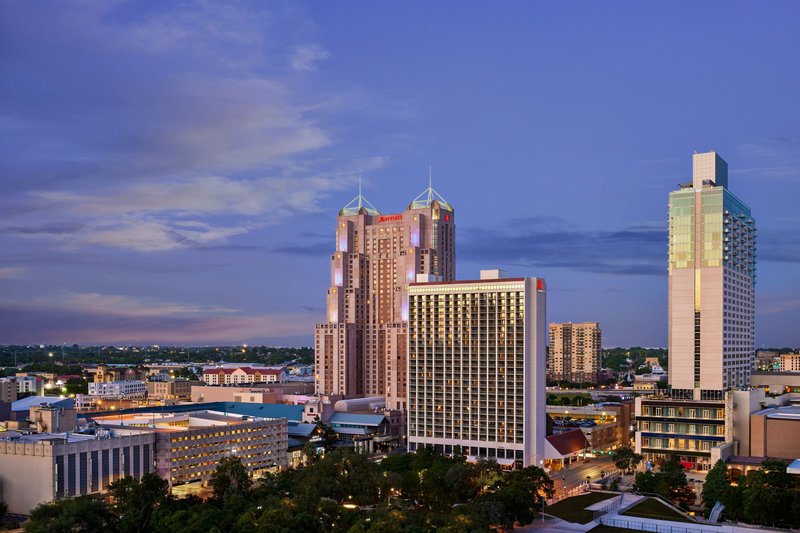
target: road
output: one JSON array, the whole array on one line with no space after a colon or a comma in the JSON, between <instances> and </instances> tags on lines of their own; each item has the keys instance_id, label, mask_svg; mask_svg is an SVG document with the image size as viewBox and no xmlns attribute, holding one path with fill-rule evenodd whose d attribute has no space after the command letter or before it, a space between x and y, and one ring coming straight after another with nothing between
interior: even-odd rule
<instances>
[{"instance_id":1,"label":"road","mask_svg":"<svg viewBox=\"0 0 800 533\"><path fill-rule=\"evenodd\" d=\"M563 491L565 480L567 488L570 489L586 482L587 474L593 482L599 480L601 471L608 473L616 470L614 463L610 456L601 456L601 457L590 459L586 463L581 460L573 463L565 469L557 472L553 472L551 476L554 481L557 492Z\"/></svg>"}]
</instances>

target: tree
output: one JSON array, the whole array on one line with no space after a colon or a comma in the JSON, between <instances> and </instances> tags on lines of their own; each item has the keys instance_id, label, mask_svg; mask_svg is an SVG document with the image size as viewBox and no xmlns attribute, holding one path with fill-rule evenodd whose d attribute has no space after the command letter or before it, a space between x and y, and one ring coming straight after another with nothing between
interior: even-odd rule
<instances>
[{"instance_id":1,"label":"tree","mask_svg":"<svg viewBox=\"0 0 800 533\"><path fill-rule=\"evenodd\" d=\"M317 451L317 447L315 442L309 441L304 445L303 452L306 457L307 464L312 464L319 460L319 454Z\"/></svg>"},{"instance_id":2,"label":"tree","mask_svg":"<svg viewBox=\"0 0 800 533\"><path fill-rule=\"evenodd\" d=\"M151 531L153 522L153 516L156 511L169 497L169 483L153 473L145 473L139 481L129 475L109 485L109 494L114 498L114 508L120 519L120 530L126 532L144 532Z\"/></svg>"},{"instance_id":3,"label":"tree","mask_svg":"<svg viewBox=\"0 0 800 533\"><path fill-rule=\"evenodd\" d=\"M709 471L703 486L702 496L704 505L706 509L707 516L717 501L722 501L730 485L726 462L720 459L715 464Z\"/></svg>"},{"instance_id":4,"label":"tree","mask_svg":"<svg viewBox=\"0 0 800 533\"><path fill-rule=\"evenodd\" d=\"M642 454L637 454L633 449L628 446L621 446L613 452L612 456L615 466L626 473L631 473L642 462L643 458Z\"/></svg>"},{"instance_id":5,"label":"tree","mask_svg":"<svg viewBox=\"0 0 800 533\"><path fill-rule=\"evenodd\" d=\"M2 521L3 517L4 517L8 510L8 504L5 502L0 500L0 524Z\"/></svg>"},{"instance_id":6,"label":"tree","mask_svg":"<svg viewBox=\"0 0 800 533\"><path fill-rule=\"evenodd\" d=\"M661 468L657 476L658 482L657 489L657 493L677 504L686 506L693 502L694 498L693 492L688 487L688 482L684 468L677 455L670 455L668 460L662 462Z\"/></svg>"},{"instance_id":7,"label":"tree","mask_svg":"<svg viewBox=\"0 0 800 533\"><path fill-rule=\"evenodd\" d=\"M210 481L213 491L214 497L220 501L229 495L249 491L252 486L252 482L246 468L239 458L235 456L229 456L222 459L219 463Z\"/></svg>"},{"instance_id":8,"label":"tree","mask_svg":"<svg viewBox=\"0 0 800 533\"><path fill-rule=\"evenodd\" d=\"M116 517L111 512L102 500L94 496L85 495L74 498L63 499L41 504L31 512L30 519L26 525L26 532L33 533L93 533L98 531L111 532L117 531Z\"/></svg>"},{"instance_id":9,"label":"tree","mask_svg":"<svg viewBox=\"0 0 800 533\"><path fill-rule=\"evenodd\" d=\"M316 421L317 430L321 435L323 439L323 446L326 452L332 451L335 447L335 445L338 440L338 436L335 430L317 418Z\"/></svg>"}]
</instances>

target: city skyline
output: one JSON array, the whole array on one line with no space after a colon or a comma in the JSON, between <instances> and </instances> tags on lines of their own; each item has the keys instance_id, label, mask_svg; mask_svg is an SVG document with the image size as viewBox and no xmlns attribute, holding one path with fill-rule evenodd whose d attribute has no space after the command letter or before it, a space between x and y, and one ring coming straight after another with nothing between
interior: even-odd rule
<instances>
[{"instance_id":1,"label":"city skyline","mask_svg":"<svg viewBox=\"0 0 800 533\"><path fill-rule=\"evenodd\" d=\"M799 72L787 66L797 63L800 40L792 23L800 7L789 2L759 5L706 2L687 11L625 2L611 6L586 5L580 12L555 5L471 6L457 12L447 6L410 5L404 10L358 4L319 7L297 2L274 7L206 3L202 6L9 4L2 19L0 130L9 141L0 150L5 172L0 188L0 343L186 344L264 342L311 345L315 323L322 322L336 212L354 196L362 175L365 196L384 214L399 213L427 184L431 164L434 187L459 209L457 279L473 279L484 265L548 279L550 322L601 322L605 346L667 346L667 194L691 177L690 153L715 150L727 159L736 194L747 201L760 222L755 346L800 346L795 324L800 318L800 243L796 199L800 193Z\"/></svg>"}]
</instances>

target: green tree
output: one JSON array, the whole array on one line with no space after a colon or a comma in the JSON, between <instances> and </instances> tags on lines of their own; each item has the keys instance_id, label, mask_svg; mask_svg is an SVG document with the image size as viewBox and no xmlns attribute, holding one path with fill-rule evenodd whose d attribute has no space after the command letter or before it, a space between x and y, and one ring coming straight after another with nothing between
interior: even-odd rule
<instances>
[{"instance_id":1,"label":"green tree","mask_svg":"<svg viewBox=\"0 0 800 533\"><path fill-rule=\"evenodd\" d=\"M103 501L97 497L85 495L74 498L63 499L41 504L31 512L30 519L26 525L26 532L33 533L93 533L98 531L111 532L118 531L116 518Z\"/></svg>"},{"instance_id":2,"label":"green tree","mask_svg":"<svg viewBox=\"0 0 800 533\"><path fill-rule=\"evenodd\" d=\"M235 456L227 456L220 461L210 480L210 484L213 490L214 497L219 500L236 493L247 493L253 485L246 468L239 458Z\"/></svg>"},{"instance_id":3,"label":"green tree","mask_svg":"<svg viewBox=\"0 0 800 533\"><path fill-rule=\"evenodd\" d=\"M153 523L153 515L158 509L169 497L169 483L153 473L143 474L141 481L137 480L131 476L127 476L109 485L109 493L114 501L114 509L120 518L120 530L124 532L144 532L151 531Z\"/></svg>"},{"instance_id":4,"label":"green tree","mask_svg":"<svg viewBox=\"0 0 800 533\"><path fill-rule=\"evenodd\" d=\"M617 467L627 473L631 473L642 462L643 458L642 454L637 454L630 446L622 446L613 451L612 459Z\"/></svg>"},{"instance_id":5,"label":"green tree","mask_svg":"<svg viewBox=\"0 0 800 533\"><path fill-rule=\"evenodd\" d=\"M726 462L720 459L715 464L709 471L703 486L702 495L704 505L707 516L717 501L722 501L730 485Z\"/></svg>"}]
</instances>

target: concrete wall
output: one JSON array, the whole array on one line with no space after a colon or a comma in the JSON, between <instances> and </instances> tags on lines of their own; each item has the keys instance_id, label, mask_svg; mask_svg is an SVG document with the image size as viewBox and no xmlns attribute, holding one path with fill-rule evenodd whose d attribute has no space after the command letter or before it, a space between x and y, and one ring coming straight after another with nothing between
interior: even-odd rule
<instances>
[{"instance_id":1,"label":"concrete wall","mask_svg":"<svg viewBox=\"0 0 800 533\"><path fill-rule=\"evenodd\" d=\"M46 448L36 447L41 449L38 454L16 453L16 446L23 446L10 442L0 442L0 499L6 502L9 507L8 512L15 514L28 514L30 510L40 503L50 501L54 499L55 482L54 477L54 457L46 453L53 451ZM34 451L34 447L30 445L30 451Z\"/></svg>"}]
</instances>

